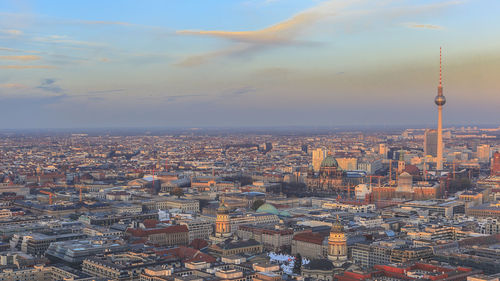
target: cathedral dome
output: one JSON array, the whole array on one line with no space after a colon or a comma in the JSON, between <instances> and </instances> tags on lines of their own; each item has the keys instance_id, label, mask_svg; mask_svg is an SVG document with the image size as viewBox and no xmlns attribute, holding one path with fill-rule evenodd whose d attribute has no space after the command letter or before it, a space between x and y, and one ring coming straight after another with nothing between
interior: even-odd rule
<instances>
[{"instance_id":1,"label":"cathedral dome","mask_svg":"<svg viewBox=\"0 0 500 281\"><path fill-rule=\"evenodd\" d=\"M322 167L333 167L337 168L338 166L337 160L333 157L334 156L329 155L322 161L321 166Z\"/></svg>"},{"instance_id":2,"label":"cathedral dome","mask_svg":"<svg viewBox=\"0 0 500 281\"><path fill-rule=\"evenodd\" d=\"M264 203L255 211L258 213L267 213L277 215L279 215L279 211L272 205L268 203Z\"/></svg>"},{"instance_id":3,"label":"cathedral dome","mask_svg":"<svg viewBox=\"0 0 500 281\"><path fill-rule=\"evenodd\" d=\"M337 216L337 220L333 223L331 228L331 232L338 233L343 233L344 231L344 227L341 223L338 217Z\"/></svg>"},{"instance_id":4,"label":"cathedral dome","mask_svg":"<svg viewBox=\"0 0 500 281\"><path fill-rule=\"evenodd\" d=\"M217 213L221 214L228 213L229 213L229 209L227 207L224 202L224 200L222 200L220 204L218 210L217 208Z\"/></svg>"}]
</instances>

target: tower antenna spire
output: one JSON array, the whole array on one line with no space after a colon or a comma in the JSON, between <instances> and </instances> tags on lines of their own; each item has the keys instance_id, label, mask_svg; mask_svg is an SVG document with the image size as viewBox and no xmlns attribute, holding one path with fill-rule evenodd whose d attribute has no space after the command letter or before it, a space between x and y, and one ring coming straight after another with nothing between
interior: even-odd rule
<instances>
[{"instance_id":1,"label":"tower antenna spire","mask_svg":"<svg viewBox=\"0 0 500 281\"><path fill-rule=\"evenodd\" d=\"M441 52L442 47L440 47L440 62L439 67L440 65L439 74L439 86L442 86L442 73L441 60L442 62L441 57L442 57Z\"/></svg>"}]
</instances>

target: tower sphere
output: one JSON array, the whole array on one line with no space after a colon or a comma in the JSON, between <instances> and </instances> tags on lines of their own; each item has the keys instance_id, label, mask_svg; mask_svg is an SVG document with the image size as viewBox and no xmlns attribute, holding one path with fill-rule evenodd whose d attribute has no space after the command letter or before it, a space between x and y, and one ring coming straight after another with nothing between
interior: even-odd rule
<instances>
[{"instance_id":1,"label":"tower sphere","mask_svg":"<svg viewBox=\"0 0 500 281\"><path fill-rule=\"evenodd\" d=\"M437 95L439 96L436 96L435 100L435 104L439 106L443 106L446 102L446 98L443 96L441 95Z\"/></svg>"}]
</instances>

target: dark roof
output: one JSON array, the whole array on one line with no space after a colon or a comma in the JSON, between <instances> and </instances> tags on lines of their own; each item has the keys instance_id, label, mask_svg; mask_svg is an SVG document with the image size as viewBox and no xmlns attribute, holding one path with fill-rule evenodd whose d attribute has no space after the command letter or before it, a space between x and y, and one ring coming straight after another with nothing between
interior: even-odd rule
<instances>
[{"instance_id":1,"label":"dark roof","mask_svg":"<svg viewBox=\"0 0 500 281\"><path fill-rule=\"evenodd\" d=\"M259 245L260 243L253 239L248 239L250 240L241 240L232 242L228 242L228 241L217 244L221 249L234 249L246 247Z\"/></svg>"},{"instance_id":2,"label":"dark roof","mask_svg":"<svg viewBox=\"0 0 500 281\"><path fill-rule=\"evenodd\" d=\"M306 265L303 266L307 269L314 270L322 270L329 271L334 269L334 266L331 261L330 261L326 259L313 259Z\"/></svg>"}]
</instances>

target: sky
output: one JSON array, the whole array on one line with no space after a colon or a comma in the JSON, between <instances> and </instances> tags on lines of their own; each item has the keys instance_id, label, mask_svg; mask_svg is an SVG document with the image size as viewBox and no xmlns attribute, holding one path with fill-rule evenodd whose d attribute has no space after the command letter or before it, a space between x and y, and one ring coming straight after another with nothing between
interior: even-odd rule
<instances>
[{"instance_id":1,"label":"sky","mask_svg":"<svg viewBox=\"0 0 500 281\"><path fill-rule=\"evenodd\" d=\"M141 1L63 0L41 1L3 0L0 4L0 128L16 129L29 128L172 127L343 126L368 126L435 125L438 114L433 100L436 95L439 75L439 48L442 47L443 88L447 101L444 110L444 124L500 125L500 1L492 0L241 0Z\"/></svg>"}]
</instances>

